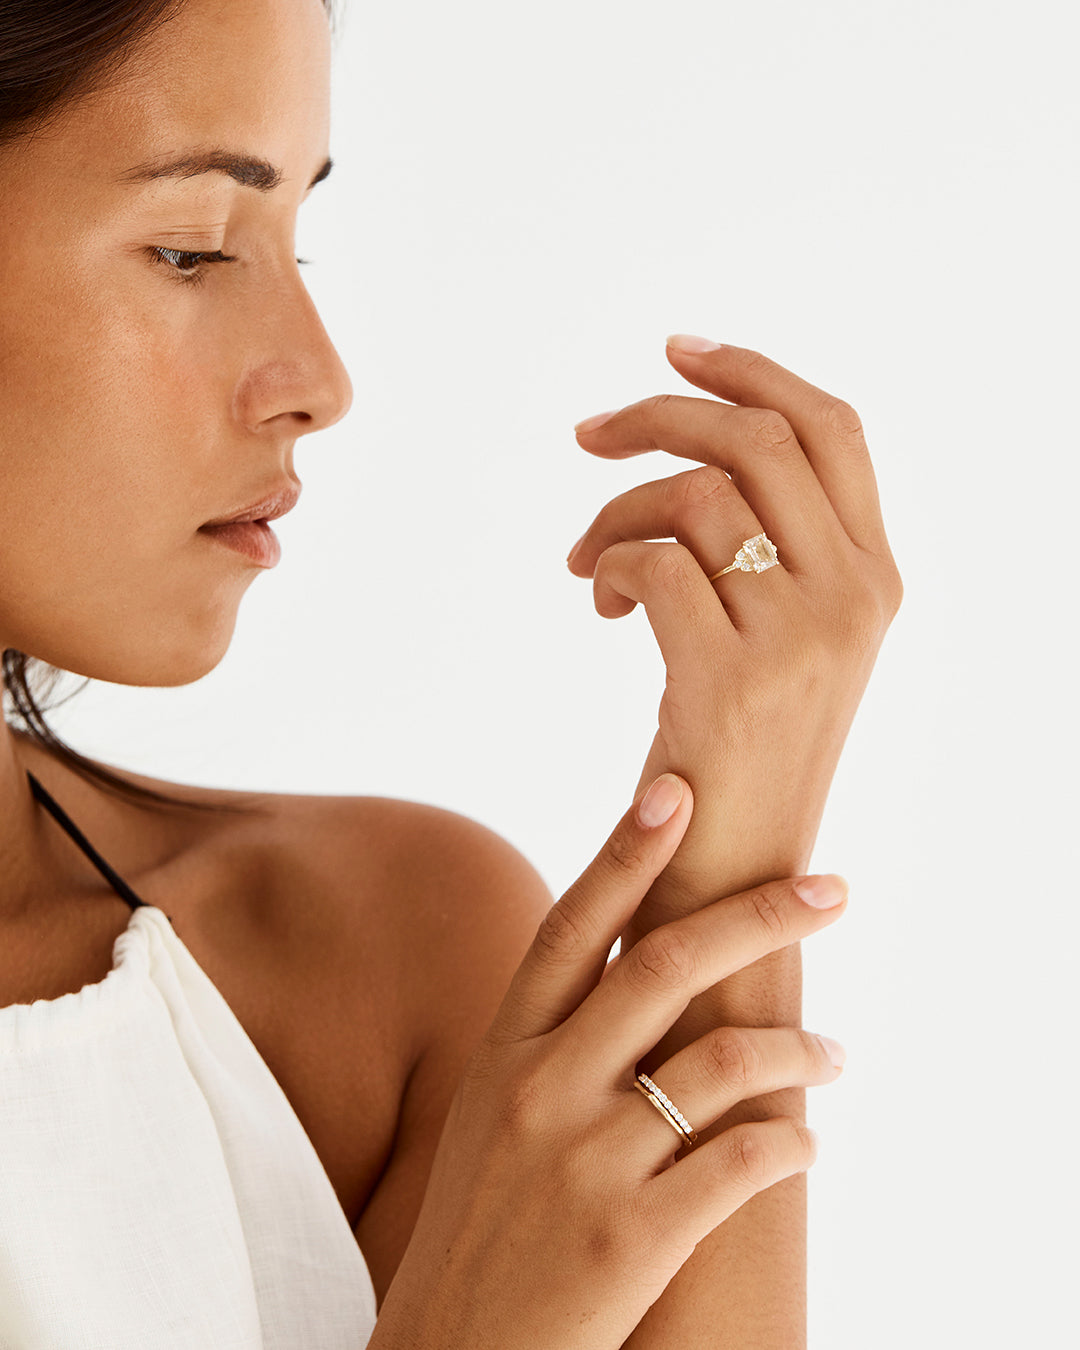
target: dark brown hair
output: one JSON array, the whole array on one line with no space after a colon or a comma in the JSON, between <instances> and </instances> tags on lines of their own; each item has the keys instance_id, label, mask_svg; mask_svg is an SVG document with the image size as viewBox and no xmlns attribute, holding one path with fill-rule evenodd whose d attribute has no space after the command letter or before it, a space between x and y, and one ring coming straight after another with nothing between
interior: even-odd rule
<instances>
[{"instance_id":1,"label":"dark brown hair","mask_svg":"<svg viewBox=\"0 0 1080 1350\"><path fill-rule=\"evenodd\" d=\"M185 0L0 0L0 150L47 129L51 122L94 89L105 88L119 72L122 65L143 50L158 29L181 11ZM76 772L142 801L216 811L253 809L244 805L185 800L131 783L76 751L53 732L42 715L53 705L44 702L67 672L11 647L2 652L4 722L18 721L25 733ZM335 17L333 0L323 0L333 32ZM85 689L89 679L65 697Z\"/></svg>"}]
</instances>

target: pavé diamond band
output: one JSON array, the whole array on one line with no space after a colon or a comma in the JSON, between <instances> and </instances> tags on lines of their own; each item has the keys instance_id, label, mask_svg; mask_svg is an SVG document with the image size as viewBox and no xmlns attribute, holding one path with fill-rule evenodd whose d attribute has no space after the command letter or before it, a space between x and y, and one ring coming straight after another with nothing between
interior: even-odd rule
<instances>
[{"instance_id":1,"label":"pav\u00e9 diamond band","mask_svg":"<svg viewBox=\"0 0 1080 1350\"><path fill-rule=\"evenodd\" d=\"M763 533L745 541L739 550L733 563L707 579L711 581L734 570L761 572L779 563L775 547L765 534Z\"/></svg>"},{"instance_id":2,"label":"pav\u00e9 diamond band","mask_svg":"<svg viewBox=\"0 0 1080 1350\"><path fill-rule=\"evenodd\" d=\"M639 1072L634 1086L655 1106L684 1142L692 1147L699 1136L686 1119L646 1073Z\"/></svg>"}]
</instances>

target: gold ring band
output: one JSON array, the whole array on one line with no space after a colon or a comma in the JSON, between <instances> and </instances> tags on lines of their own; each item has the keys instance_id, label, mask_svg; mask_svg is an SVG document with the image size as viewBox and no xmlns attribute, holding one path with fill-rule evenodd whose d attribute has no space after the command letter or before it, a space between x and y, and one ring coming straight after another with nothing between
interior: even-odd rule
<instances>
[{"instance_id":1,"label":"gold ring band","mask_svg":"<svg viewBox=\"0 0 1080 1350\"><path fill-rule=\"evenodd\" d=\"M685 1143L693 1147L698 1137L697 1133L648 1075L639 1072L634 1085L657 1109Z\"/></svg>"},{"instance_id":2,"label":"gold ring band","mask_svg":"<svg viewBox=\"0 0 1080 1350\"><path fill-rule=\"evenodd\" d=\"M710 582L734 570L761 572L779 563L775 547L763 532L745 541L739 550L733 563L708 578Z\"/></svg>"}]
</instances>

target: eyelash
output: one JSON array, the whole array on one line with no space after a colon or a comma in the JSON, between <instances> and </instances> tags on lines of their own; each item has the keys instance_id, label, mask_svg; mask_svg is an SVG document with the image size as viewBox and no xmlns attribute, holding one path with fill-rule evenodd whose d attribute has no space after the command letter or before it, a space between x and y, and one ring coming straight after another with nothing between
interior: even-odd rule
<instances>
[{"instance_id":1,"label":"eyelash","mask_svg":"<svg viewBox=\"0 0 1080 1350\"><path fill-rule=\"evenodd\" d=\"M222 251L208 252L195 252L174 250L162 247L154 247L149 250L151 258L169 269L182 285L202 285L205 281L204 268L213 263L233 262L237 260L236 255L225 255ZM309 260L297 258L296 263L306 266ZM195 260L186 264L179 260Z\"/></svg>"}]
</instances>

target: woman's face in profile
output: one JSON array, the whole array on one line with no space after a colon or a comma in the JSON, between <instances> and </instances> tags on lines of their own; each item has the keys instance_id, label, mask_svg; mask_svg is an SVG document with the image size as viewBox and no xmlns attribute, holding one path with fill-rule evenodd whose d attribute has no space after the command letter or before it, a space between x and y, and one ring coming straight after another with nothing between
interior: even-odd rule
<instances>
[{"instance_id":1,"label":"woman's face in profile","mask_svg":"<svg viewBox=\"0 0 1080 1350\"><path fill-rule=\"evenodd\" d=\"M129 684L172 685L196 680L220 661L230 641L240 600L258 566L197 529L211 519L231 515L292 479L296 437L335 423L351 405L352 387L301 279L293 244L297 212L328 157L330 30L322 0L189 0L109 86L98 90L37 135L0 149L0 402L4 411L0 440L0 640L73 672ZM188 154L215 150L257 157L281 171L276 187L249 170L244 183L221 171L138 180L131 171ZM202 263L180 254L219 252L236 260Z\"/></svg>"}]
</instances>

